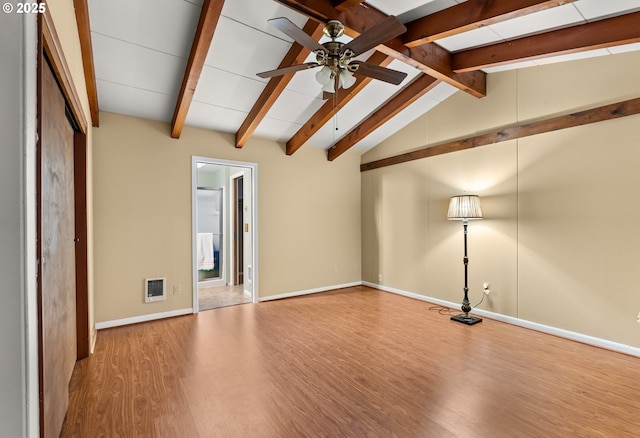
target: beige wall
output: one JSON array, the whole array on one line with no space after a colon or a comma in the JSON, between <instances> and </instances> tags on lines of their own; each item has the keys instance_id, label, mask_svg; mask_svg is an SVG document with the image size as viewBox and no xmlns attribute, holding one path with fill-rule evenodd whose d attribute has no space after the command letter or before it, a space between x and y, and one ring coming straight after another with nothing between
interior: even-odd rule
<instances>
[{"instance_id":1,"label":"beige wall","mask_svg":"<svg viewBox=\"0 0 640 438\"><path fill-rule=\"evenodd\" d=\"M637 165L640 161L640 115L619 119L406 163L362 173L363 259L363 280L376 283L380 273L384 285L453 302L460 302L463 294L462 229L460 222L445 220L449 197L466 192L481 195L486 219L469 223L470 295L473 305L481 299L483 282L491 282L491 293L480 308L637 347L640 343L640 329L635 319L640 309L640 295L635 288L636 279L635 264L640 241L632 220L640 214L640 204L634 202L634 192L640 181ZM401 152L501 127L593 107L640 96L640 53L636 52L488 75L488 97L478 100L460 92L362 157L364 163Z\"/></svg>"},{"instance_id":2,"label":"beige wall","mask_svg":"<svg viewBox=\"0 0 640 438\"><path fill-rule=\"evenodd\" d=\"M283 145L270 140L254 138L242 149L234 148L234 135L187 127L178 141L169 137L169 124L109 113L101 113L101 126L94 131L94 158L95 319L99 322L183 309L192 307L191 212L191 157L196 156L258 163L259 297L343 284L361 280L360 192L359 152L353 151L332 162L327 162L324 150L306 146L292 156L285 156ZM143 302L143 282L146 277L166 276L169 290L166 301L148 304ZM172 295L172 285L181 285L182 295Z\"/></svg>"}]
</instances>

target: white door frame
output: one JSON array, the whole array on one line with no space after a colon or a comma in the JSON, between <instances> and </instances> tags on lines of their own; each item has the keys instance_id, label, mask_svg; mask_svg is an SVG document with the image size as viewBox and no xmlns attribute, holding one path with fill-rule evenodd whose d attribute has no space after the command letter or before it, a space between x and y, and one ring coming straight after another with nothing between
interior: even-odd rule
<instances>
[{"instance_id":1,"label":"white door frame","mask_svg":"<svg viewBox=\"0 0 640 438\"><path fill-rule=\"evenodd\" d=\"M258 217L257 213L258 209L258 164L254 163L220 159L208 157L196 156L192 156L191 164L192 184L192 259L191 267L192 273L193 309L193 313L199 313L198 294L198 278L196 266L197 260L197 216L196 212L197 196L197 163L202 163L232 167L239 167L251 170L251 186L249 229L247 238L251 243L252 250L250 264L252 269L244 273L245 283L250 282L252 286L252 302L255 303L259 295L258 290Z\"/></svg>"},{"instance_id":2,"label":"white door frame","mask_svg":"<svg viewBox=\"0 0 640 438\"><path fill-rule=\"evenodd\" d=\"M236 210L235 199L234 194L234 187L235 179L245 176L243 172L237 172L229 175L229 181L228 181L230 190L228 206L230 215L234 215ZM230 242L229 248L231 255L229 258L229 273L230 271L229 280L229 285L235 285L235 281L234 270L236 265L234 256L235 241L236 240L235 236L232 232L230 236L231 237ZM235 228L235 223L231 225Z\"/></svg>"}]
</instances>

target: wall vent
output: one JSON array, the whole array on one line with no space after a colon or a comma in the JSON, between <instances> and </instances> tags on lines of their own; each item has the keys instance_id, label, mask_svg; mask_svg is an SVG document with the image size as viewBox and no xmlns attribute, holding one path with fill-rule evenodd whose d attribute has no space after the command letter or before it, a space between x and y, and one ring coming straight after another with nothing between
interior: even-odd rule
<instances>
[{"instance_id":1,"label":"wall vent","mask_svg":"<svg viewBox=\"0 0 640 438\"><path fill-rule=\"evenodd\" d=\"M162 301L166 300L166 277L160 277L156 278L151 278L145 279L145 303L153 302Z\"/></svg>"}]
</instances>

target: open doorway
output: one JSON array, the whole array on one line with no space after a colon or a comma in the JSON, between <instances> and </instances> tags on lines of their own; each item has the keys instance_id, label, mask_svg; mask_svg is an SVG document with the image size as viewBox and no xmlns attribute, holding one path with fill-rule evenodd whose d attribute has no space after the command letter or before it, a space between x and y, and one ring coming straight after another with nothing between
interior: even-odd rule
<instances>
[{"instance_id":1,"label":"open doorway","mask_svg":"<svg viewBox=\"0 0 640 438\"><path fill-rule=\"evenodd\" d=\"M257 165L251 163L233 162L202 157L192 157L193 215L192 227L193 249L193 270L194 312L256 301L257 291L256 275L257 271L255 244L257 237L255 210Z\"/></svg>"}]
</instances>

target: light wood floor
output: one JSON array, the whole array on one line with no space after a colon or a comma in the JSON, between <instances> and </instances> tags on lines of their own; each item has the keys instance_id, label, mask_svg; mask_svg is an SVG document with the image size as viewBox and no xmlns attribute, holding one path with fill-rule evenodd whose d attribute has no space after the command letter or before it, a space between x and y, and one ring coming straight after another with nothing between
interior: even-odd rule
<instances>
[{"instance_id":1,"label":"light wood floor","mask_svg":"<svg viewBox=\"0 0 640 438\"><path fill-rule=\"evenodd\" d=\"M79 363L71 382L71 402L61 437L163 437L188 438L221 437L471 437L475 438L568 437L640 437L640 360L487 319L472 327L450 321L449 316L430 309L431 304L363 287L356 287L333 292L218 309L194 315L99 331L95 355Z\"/></svg>"}]
</instances>

